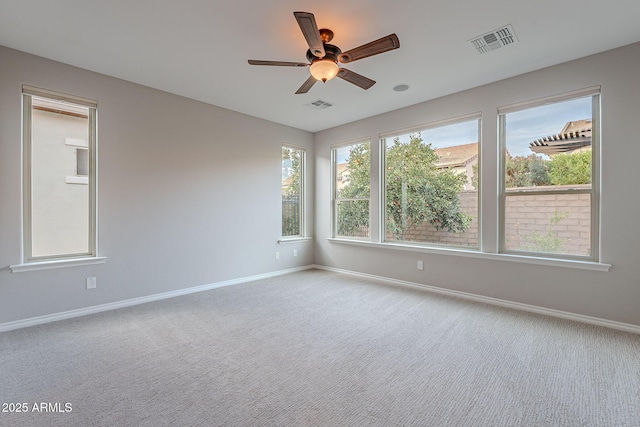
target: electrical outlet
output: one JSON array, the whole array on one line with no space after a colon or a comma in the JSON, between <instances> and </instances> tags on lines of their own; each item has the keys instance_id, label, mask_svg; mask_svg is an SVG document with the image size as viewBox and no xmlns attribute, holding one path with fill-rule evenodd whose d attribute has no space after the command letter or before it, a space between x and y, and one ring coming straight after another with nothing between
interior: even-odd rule
<instances>
[{"instance_id":1,"label":"electrical outlet","mask_svg":"<svg viewBox=\"0 0 640 427\"><path fill-rule=\"evenodd\" d=\"M280 256L279 252L275 252L275 258L277 261L280 257Z\"/></svg>"},{"instance_id":2,"label":"electrical outlet","mask_svg":"<svg viewBox=\"0 0 640 427\"><path fill-rule=\"evenodd\" d=\"M297 257L298 253L297 249L294 249L293 252L293 256L296 257Z\"/></svg>"},{"instance_id":3,"label":"electrical outlet","mask_svg":"<svg viewBox=\"0 0 640 427\"><path fill-rule=\"evenodd\" d=\"M86 280L86 289L95 289L97 285L96 278L97 277L88 277Z\"/></svg>"},{"instance_id":4,"label":"electrical outlet","mask_svg":"<svg viewBox=\"0 0 640 427\"><path fill-rule=\"evenodd\" d=\"M423 261L419 260L417 262L417 269L420 270L424 270L424 265Z\"/></svg>"}]
</instances>

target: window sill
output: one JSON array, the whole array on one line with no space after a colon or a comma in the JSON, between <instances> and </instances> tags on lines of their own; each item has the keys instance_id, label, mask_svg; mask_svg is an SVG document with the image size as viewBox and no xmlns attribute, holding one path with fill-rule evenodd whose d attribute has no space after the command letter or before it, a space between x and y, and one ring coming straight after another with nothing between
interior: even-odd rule
<instances>
[{"instance_id":1,"label":"window sill","mask_svg":"<svg viewBox=\"0 0 640 427\"><path fill-rule=\"evenodd\" d=\"M438 248L415 245L371 242L369 241L328 238L329 243L345 244L350 245L382 248L444 255L448 255L512 262L551 266L607 272L611 269L611 264L599 263L600 262L559 259L507 254L499 254L487 253L471 250L452 248Z\"/></svg>"},{"instance_id":2,"label":"window sill","mask_svg":"<svg viewBox=\"0 0 640 427\"><path fill-rule=\"evenodd\" d=\"M86 176L66 176L65 181L65 183L70 184L81 184L88 185L88 177Z\"/></svg>"},{"instance_id":3,"label":"window sill","mask_svg":"<svg viewBox=\"0 0 640 427\"><path fill-rule=\"evenodd\" d=\"M294 237L290 238L284 238L277 240L278 244L298 243L300 242L313 240L312 239L312 237Z\"/></svg>"},{"instance_id":4,"label":"window sill","mask_svg":"<svg viewBox=\"0 0 640 427\"><path fill-rule=\"evenodd\" d=\"M60 268L81 266L97 264L102 264L106 262L107 257L88 257L84 258L72 258L55 260L37 261L13 265L9 266L9 267L13 273L18 273L32 271Z\"/></svg>"}]
</instances>

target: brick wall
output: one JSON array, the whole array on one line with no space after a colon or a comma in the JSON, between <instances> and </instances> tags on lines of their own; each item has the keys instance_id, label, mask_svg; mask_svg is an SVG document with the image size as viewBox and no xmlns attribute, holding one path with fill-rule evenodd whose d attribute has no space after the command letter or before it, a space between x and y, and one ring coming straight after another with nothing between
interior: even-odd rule
<instances>
[{"instance_id":1,"label":"brick wall","mask_svg":"<svg viewBox=\"0 0 640 427\"><path fill-rule=\"evenodd\" d=\"M506 244L507 249L534 249L536 245L531 248L532 243L538 241L538 247L545 248L545 242L560 243L559 253L583 256L590 255L591 219L590 194L560 194L556 195L508 196L505 208ZM554 224L554 217L559 220Z\"/></svg>"},{"instance_id":2,"label":"brick wall","mask_svg":"<svg viewBox=\"0 0 640 427\"><path fill-rule=\"evenodd\" d=\"M590 254L590 234L591 230L590 215L590 194L559 194L557 195L533 195L508 197L505 209L505 217L507 249L536 250L543 252L557 251L559 253L584 256ZM478 247L478 223L477 219L478 203L477 191L470 190L461 192L460 199L462 210L474 218L468 230L462 233L452 233L445 231L437 231L429 223L424 223L407 233L406 241L430 243L476 248ZM387 240L394 240L392 235L388 233ZM557 223L551 224L554 218L558 219Z\"/></svg>"},{"instance_id":3,"label":"brick wall","mask_svg":"<svg viewBox=\"0 0 640 427\"><path fill-rule=\"evenodd\" d=\"M469 228L466 232L458 233L452 233L445 230L437 231L433 226L426 222L411 230L406 235L406 241L424 242L478 248L478 220L477 222L478 200L477 191L473 190L469 190L461 192L460 196L461 210L473 218ZM388 234L387 238L393 241L393 236Z\"/></svg>"}]
</instances>

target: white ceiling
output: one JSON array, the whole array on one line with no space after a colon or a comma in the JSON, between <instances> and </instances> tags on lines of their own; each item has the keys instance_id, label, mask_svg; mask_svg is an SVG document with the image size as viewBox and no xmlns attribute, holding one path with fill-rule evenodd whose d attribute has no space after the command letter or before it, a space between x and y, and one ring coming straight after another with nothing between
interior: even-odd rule
<instances>
[{"instance_id":1,"label":"white ceiling","mask_svg":"<svg viewBox=\"0 0 640 427\"><path fill-rule=\"evenodd\" d=\"M321 2L285 0L226 0L0 0L0 44L9 47L294 127L314 132L541 68L640 41L640 0L325 0ZM401 48L345 65L349 69L378 82L367 91L339 79L317 84L305 95L293 94L308 77L308 68L249 66L247 59L305 62L307 46L292 11L314 12L319 27L331 28L336 33L332 42L344 51L394 32L399 36ZM520 42L480 56L467 44L467 40L511 23ZM317 110L304 105L318 99L332 103L332 108ZM402 82L411 88L403 93L391 89Z\"/></svg>"}]
</instances>

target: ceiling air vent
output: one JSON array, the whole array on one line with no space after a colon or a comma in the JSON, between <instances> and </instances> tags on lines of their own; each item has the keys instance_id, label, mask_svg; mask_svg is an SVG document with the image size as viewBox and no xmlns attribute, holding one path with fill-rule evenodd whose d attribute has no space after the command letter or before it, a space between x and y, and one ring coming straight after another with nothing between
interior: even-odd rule
<instances>
[{"instance_id":1,"label":"ceiling air vent","mask_svg":"<svg viewBox=\"0 0 640 427\"><path fill-rule=\"evenodd\" d=\"M320 99L316 100L304 105L320 110L322 110L330 107L334 105L332 104Z\"/></svg>"},{"instance_id":2,"label":"ceiling air vent","mask_svg":"<svg viewBox=\"0 0 640 427\"><path fill-rule=\"evenodd\" d=\"M489 52L511 44L517 43L518 41L511 25L506 25L506 26L470 40L467 42L480 54L484 54Z\"/></svg>"}]
</instances>

